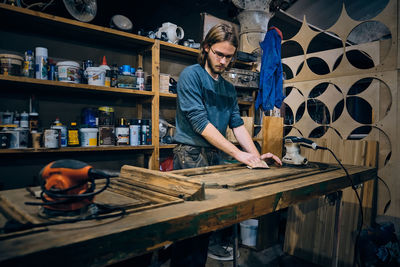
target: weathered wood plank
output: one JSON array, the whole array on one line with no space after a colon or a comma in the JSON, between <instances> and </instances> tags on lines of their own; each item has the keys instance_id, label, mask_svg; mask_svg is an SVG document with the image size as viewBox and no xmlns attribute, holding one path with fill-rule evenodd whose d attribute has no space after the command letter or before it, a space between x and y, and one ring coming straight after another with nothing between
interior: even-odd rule
<instances>
[{"instance_id":1,"label":"weathered wood plank","mask_svg":"<svg viewBox=\"0 0 400 267\"><path fill-rule=\"evenodd\" d=\"M141 187L146 188L150 188L154 191L160 192L169 195L180 197L186 200L200 200L204 199L204 188L203 184L195 181L187 181L187 178L183 176L171 173L155 171L137 167L125 165L121 168L120 177L133 182L137 185L141 183Z\"/></svg>"}]
</instances>

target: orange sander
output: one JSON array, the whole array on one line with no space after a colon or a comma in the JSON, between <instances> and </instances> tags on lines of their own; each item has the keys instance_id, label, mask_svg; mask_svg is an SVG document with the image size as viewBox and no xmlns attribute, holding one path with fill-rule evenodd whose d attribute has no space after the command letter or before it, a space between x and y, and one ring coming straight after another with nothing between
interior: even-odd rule
<instances>
[{"instance_id":1,"label":"orange sander","mask_svg":"<svg viewBox=\"0 0 400 267\"><path fill-rule=\"evenodd\" d=\"M93 203L94 199L94 196L104 191L109 185L109 178L118 176L119 174L103 170L95 169L91 166L83 162L75 160L59 160L50 163L43 168L40 172L40 176L43 180L41 196L43 203L27 202L25 203L29 205L42 205L47 209L57 211L75 211L86 207ZM100 189L95 191L96 186L94 180L101 178L106 178L106 184Z\"/></svg>"}]
</instances>

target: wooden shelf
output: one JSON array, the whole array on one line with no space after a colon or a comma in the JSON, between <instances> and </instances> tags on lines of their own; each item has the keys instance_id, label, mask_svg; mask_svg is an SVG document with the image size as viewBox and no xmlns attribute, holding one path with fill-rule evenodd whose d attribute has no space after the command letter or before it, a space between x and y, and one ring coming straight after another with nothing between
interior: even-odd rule
<instances>
[{"instance_id":1,"label":"wooden shelf","mask_svg":"<svg viewBox=\"0 0 400 267\"><path fill-rule=\"evenodd\" d=\"M20 31L20 29L24 29L24 31L42 35L55 36L65 39L70 40L72 39L77 41L97 44L101 43L110 46L115 47L134 48L147 47L154 44L155 40L150 38L109 28L73 20L23 8L0 3L0 16L2 20L0 27L9 31Z\"/></svg>"},{"instance_id":2,"label":"wooden shelf","mask_svg":"<svg viewBox=\"0 0 400 267\"><path fill-rule=\"evenodd\" d=\"M10 149L0 149L0 154L20 154L43 153L57 153L80 152L93 152L116 151L122 151L145 150L153 150L155 146L151 145L143 145L141 146L109 146L87 147L70 147L54 149L46 148L40 148L36 149L32 148Z\"/></svg>"},{"instance_id":3,"label":"wooden shelf","mask_svg":"<svg viewBox=\"0 0 400 267\"><path fill-rule=\"evenodd\" d=\"M82 84L69 83L56 81L47 80L43 80L31 78L16 76L4 75L0 75L0 83L5 85L9 84L15 85L19 85L25 88L33 87L38 88L39 86L43 89L47 88L48 89L56 87L70 90L71 89L80 90L90 92L90 91L97 92L99 91L104 92L128 94L140 96L155 96L154 92L148 91L140 91L135 89L119 88Z\"/></svg>"},{"instance_id":4,"label":"wooden shelf","mask_svg":"<svg viewBox=\"0 0 400 267\"><path fill-rule=\"evenodd\" d=\"M167 53L176 53L180 55L180 56L185 55L191 57L197 57L199 53L199 51L200 50L191 48L176 44L168 43L170 42L160 41L160 48L162 53L166 52Z\"/></svg>"},{"instance_id":5,"label":"wooden shelf","mask_svg":"<svg viewBox=\"0 0 400 267\"><path fill-rule=\"evenodd\" d=\"M177 98L177 94L169 93L159 93L160 97L171 98Z\"/></svg>"},{"instance_id":6,"label":"wooden shelf","mask_svg":"<svg viewBox=\"0 0 400 267\"><path fill-rule=\"evenodd\" d=\"M178 145L176 144L160 144L160 147L158 148L163 149L172 149L176 147Z\"/></svg>"}]
</instances>

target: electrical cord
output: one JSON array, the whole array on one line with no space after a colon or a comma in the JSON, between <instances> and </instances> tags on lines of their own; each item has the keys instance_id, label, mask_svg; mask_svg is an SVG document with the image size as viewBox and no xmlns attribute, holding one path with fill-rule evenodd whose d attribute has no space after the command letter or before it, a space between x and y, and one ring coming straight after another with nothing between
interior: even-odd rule
<instances>
[{"instance_id":1,"label":"electrical cord","mask_svg":"<svg viewBox=\"0 0 400 267\"><path fill-rule=\"evenodd\" d=\"M42 191L41 194L41 198L43 202L25 202L26 205L40 205L38 206L47 205L45 206L53 205L66 204L81 201L84 199L91 199L96 195L102 192L108 188L110 183L110 178L108 177L104 179L106 179L106 184L102 188L95 192L95 184L94 179L90 180L89 181L91 183L90 187L84 192L85 193L72 195L62 194L77 188L88 182L83 180L83 184L79 184L66 189L56 189L52 188L48 191L45 187L45 182L41 186ZM56 199L61 199L63 200L49 201L45 198L44 194L51 198Z\"/></svg>"},{"instance_id":2,"label":"electrical cord","mask_svg":"<svg viewBox=\"0 0 400 267\"><path fill-rule=\"evenodd\" d=\"M98 207L103 208L103 211L84 217L65 219L57 221L52 221L41 223L34 224L32 223L25 224L7 225L1 229L0 227L0 232L4 233L8 233L40 227L45 227L49 226L62 224L67 223L73 223L81 221L91 220L95 219L98 220L116 217L122 217L126 215L126 209L122 207L110 207L106 205L100 204L96 204ZM121 211L115 214L109 214L115 211Z\"/></svg>"},{"instance_id":3,"label":"electrical cord","mask_svg":"<svg viewBox=\"0 0 400 267\"><path fill-rule=\"evenodd\" d=\"M354 253L354 257L353 266L357 266L356 265L358 261L358 254L359 240L363 224L364 224L364 216L361 198L354 183L349 174L347 170L331 149L330 149L326 147L317 146L316 149L327 150L332 154L335 159L339 164L346 174L346 176L350 182L351 186L355 193L359 204L360 210L360 223L358 223L357 229L357 233L355 242Z\"/></svg>"},{"instance_id":4,"label":"electrical cord","mask_svg":"<svg viewBox=\"0 0 400 267\"><path fill-rule=\"evenodd\" d=\"M388 191L389 196L389 200L388 201L385 205L383 213L384 214L386 213L391 203L391 192L389 187L385 181L381 178L378 176L377 175L378 180L379 180L384 184Z\"/></svg>"}]
</instances>

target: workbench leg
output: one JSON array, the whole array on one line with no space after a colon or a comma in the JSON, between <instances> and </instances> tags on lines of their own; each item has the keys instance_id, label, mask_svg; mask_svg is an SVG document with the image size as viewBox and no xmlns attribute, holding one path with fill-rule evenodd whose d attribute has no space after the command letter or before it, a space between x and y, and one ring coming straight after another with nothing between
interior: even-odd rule
<instances>
[{"instance_id":1,"label":"workbench leg","mask_svg":"<svg viewBox=\"0 0 400 267\"><path fill-rule=\"evenodd\" d=\"M237 262L238 248L238 224L234 224L233 227L233 249L233 267L237 267L238 266Z\"/></svg>"},{"instance_id":2,"label":"workbench leg","mask_svg":"<svg viewBox=\"0 0 400 267\"><path fill-rule=\"evenodd\" d=\"M335 215L334 234L334 240L332 254L332 262L331 266L333 267L337 267L338 265L338 255L339 249L340 231L341 211L341 209L342 191L338 191L337 193L336 191L335 207L336 205Z\"/></svg>"}]
</instances>

